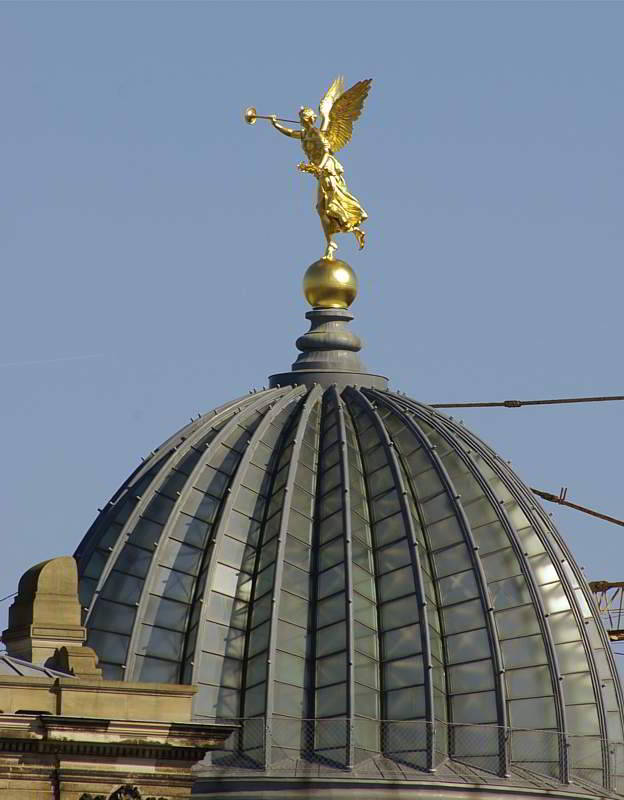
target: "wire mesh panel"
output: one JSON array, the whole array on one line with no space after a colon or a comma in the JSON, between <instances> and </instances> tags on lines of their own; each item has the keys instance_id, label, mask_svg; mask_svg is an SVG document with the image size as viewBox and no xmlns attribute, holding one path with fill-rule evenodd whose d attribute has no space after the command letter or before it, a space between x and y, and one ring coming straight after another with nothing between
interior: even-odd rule
<instances>
[{"instance_id":1,"label":"wire mesh panel","mask_svg":"<svg viewBox=\"0 0 624 800\"><path fill-rule=\"evenodd\" d=\"M220 749L211 751L201 765L200 775L228 777L266 775L285 777L325 777L340 779L361 778L366 779L421 780L451 765L456 772L462 766L474 770L473 776L481 775L481 781L508 781L510 785L527 782L532 786L545 779L549 787L558 784L564 771L559 765L560 759L569 762L570 782L592 791L608 789L621 792L624 787L624 742L608 742L593 736L568 736L558 731L513 729L492 725L448 723L444 721L352 719L341 717L321 719L302 719L274 716L270 720L260 717L236 720L240 726ZM344 744L348 739L353 742L356 759L350 764ZM371 740L380 745L376 753L370 745ZM509 764L504 759L508 751L512 756Z\"/></svg>"}]
</instances>

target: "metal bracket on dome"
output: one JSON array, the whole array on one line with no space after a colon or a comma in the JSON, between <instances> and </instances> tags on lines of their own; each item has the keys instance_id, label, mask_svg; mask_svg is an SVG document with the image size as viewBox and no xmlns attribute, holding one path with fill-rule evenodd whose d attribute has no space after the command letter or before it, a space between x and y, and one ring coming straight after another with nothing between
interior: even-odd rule
<instances>
[{"instance_id":1,"label":"metal bracket on dome","mask_svg":"<svg viewBox=\"0 0 624 800\"><path fill-rule=\"evenodd\" d=\"M309 331L297 339L296 344L301 353L293 364L291 372L273 374L269 379L271 387L293 384L302 384L310 386L316 383L325 386L335 384L340 388L350 385L361 385L373 388L386 389L388 384L388 379L380 375L368 374L358 355L362 345L360 338L345 328L354 317L348 309L328 308L315 308L305 314L311 325Z\"/></svg>"}]
</instances>

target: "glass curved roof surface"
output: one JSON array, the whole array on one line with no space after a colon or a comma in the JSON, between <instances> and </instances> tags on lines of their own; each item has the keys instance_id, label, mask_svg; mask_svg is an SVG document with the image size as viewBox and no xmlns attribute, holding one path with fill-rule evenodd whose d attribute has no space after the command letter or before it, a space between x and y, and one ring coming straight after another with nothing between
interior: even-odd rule
<instances>
[{"instance_id":1,"label":"glass curved roof surface","mask_svg":"<svg viewBox=\"0 0 624 800\"><path fill-rule=\"evenodd\" d=\"M402 395L376 389L290 386L250 394L193 421L154 452L125 483L95 521L76 552L89 645L97 651L106 679L198 683L195 717L253 717L291 721L283 742L273 742L274 759L296 747L298 720L339 718L353 721L360 753L393 752L391 728L380 743L378 720L409 720L562 732L622 741L621 690L609 646L584 578L549 517L505 461L462 425ZM485 768L502 753L509 763L551 762L556 773L565 759L553 745L537 748L534 731L529 746L516 736L512 748L497 735L481 739L472 763ZM337 759L351 744L348 729L327 747ZM604 753L599 748L583 762L588 774L603 769ZM429 741L418 756L424 769L435 765L434 745Z\"/></svg>"}]
</instances>

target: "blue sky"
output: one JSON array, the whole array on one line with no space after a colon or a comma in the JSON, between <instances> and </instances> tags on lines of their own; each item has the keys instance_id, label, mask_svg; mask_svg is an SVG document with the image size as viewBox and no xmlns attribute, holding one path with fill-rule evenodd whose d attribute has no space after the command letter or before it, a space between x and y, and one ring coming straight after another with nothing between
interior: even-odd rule
<instances>
[{"instance_id":1,"label":"blue sky","mask_svg":"<svg viewBox=\"0 0 624 800\"><path fill-rule=\"evenodd\" d=\"M622 3L386 3L0 3L0 263L3 282L0 319L1 508L4 556L0 565L0 597L11 592L25 568L48 557L72 552L97 512L144 455L194 415L265 384L268 374L286 369L295 358L294 341L307 327L300 283L304 269L322 253L323 239L315 209L314 180L297 172L299 147L260 122L252 129L241 121L246 105L292 118L301 104L315 106L334 75L374 79L368 105L342 158L349 186L369 213L367 248L359 254L350 238L341 237L339 253L357 270L361 285L352 328L366 341L362 357L370 369L390 376L392 385L426 403L624 393L621 375L624 145ZM467 411L460 418L508 458L528 484L556 492L566 484L571 499L623 518L622 471L624 404ZM589 578L623 579L622 529L555 507L554 516Z\"/></svg>"}]
</instances>

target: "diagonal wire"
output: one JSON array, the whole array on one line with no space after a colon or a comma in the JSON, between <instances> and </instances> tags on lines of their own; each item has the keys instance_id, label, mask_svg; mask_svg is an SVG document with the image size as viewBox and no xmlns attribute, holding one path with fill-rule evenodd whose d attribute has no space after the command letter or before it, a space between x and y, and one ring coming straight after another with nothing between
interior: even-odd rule
<instances>
[{"instance_id":1,"label":"diagonal wire","mask_svg":"<svg viewBox=\"0 0 624 800\"><path fill-rule=\"evenodd\" d=\"M620 401L624 400L624 395L620 396L606 396L565 398L538 400L510 400L491 402L448 403L443 403L429 404L433 408L467 408L500 407L515 408L524 406L539 405L546 405L614 401Z\"/></svg>"}]
</instances>

